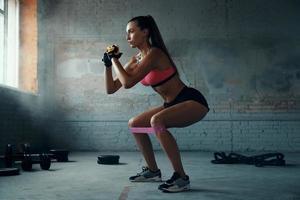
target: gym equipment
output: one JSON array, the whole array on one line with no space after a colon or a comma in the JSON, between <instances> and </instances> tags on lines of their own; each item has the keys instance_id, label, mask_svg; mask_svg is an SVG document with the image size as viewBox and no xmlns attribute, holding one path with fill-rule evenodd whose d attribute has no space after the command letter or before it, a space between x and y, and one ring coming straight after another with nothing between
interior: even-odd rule
<instances>
[{"instance_id":1,"label":"gym equipment","mask_svg":"<svg viewBox=\"0 0 300 200\"><path fill-rule=\"evenodd\" d=\"M97 163L100 164L108 164L112 165L115 164L119 164L119 160L120 156L118 155L100 155L99 154Z\"/></svg>"},{"instance_id":2,"label":"gym equipment","mask_svg":"<svg viewBox=\"0 0 300 200\"><path fill-rule=\"evenodd\" d=\"M123 53L119 52L119 47L117 45L113 44L114 45L111 45L106 48L106 52L110 59L114 57L115 58L119 59L121 56L122 54Z\"/></svg>"},{"instance_id":3,"label":"gym equipment","mask_svg":"<svg viewBox=\"0 0 300 200\"><path fill-rule=\"evenodd\" d=\"M64 149L53 149L49 151L50 153L44 155L47 155L52 159L56 160L58 162L68 162L68 157L69 151ZM22 149L22 153L24 154L25 153L30 152L30 145L27 143L21 145Z\"/></svg>"},{"instance_id":4,"label":"gym equipment","mask_svg":"<svg viewBox=\"0 0 300 200\"><path fill-rule=\"evenodd\" d=\"M119 51L119 49L117 45L113 44L114 45L107 46L106 49L106 53L111 54L117 54Z\"/></svg>"},{"instance_id":5,"label":"gym equipment","mask_svg":"<svg viewBox=\"0 0 300 200\"><path fill-rule=\"evenodd\" d=\"M153 134L155 133L154 128L150 127L134 127L130 128L130 131L133 133L139 133L146 134L144 133Z\"/></svg>"},{"instance_id":6,"label":"gym equipment","mask_svg":"<svg viewBox=\"0 0 300 200\"><path fill-rule=\"evenodd\" d=\"M0 168L0 176L9 176L18 175L20 174L20 170L17 168Z\"/></svg>"},{"instance_id":7,"label":"gym equipment","mask_svg":"<svg viewBox=\"0 0 300 200\"><path fill-rule=\"evenodd\" d=\"M12 151L12 147L11 144L7 144L5 150L5 154L0 156L0 159L4 161L4 164L5 168L12 168L14 160L12 159L15 158L11 155L13 155Z\"/></svg>"},{"instance_id":8,"label":"gym equipment","mask_svg":"<svg viewBox=\"0 0 300 200\"><path fill-rule=\"evenodd\" d=\"M51 165L51 161L50 157L46 154L37 154L39 155L33 154L24 154L24 156L21 165L23 170L26 171L31 171L32 169L32 165L35 164L40 164L40 168L44 170L49 170L49 169Z\"/></svg>"},{"instance_id":9,"label":"gym equipment","mask_svg":"<svg viewBox=\"0 0 300 200\"><path fill-rule=\"evenodd\" d=\"M12 146L11 144L7 144L5 151L5 155L1 156L0 157L2 159L4 159L4 163L6 168L11 168L13 165L14 161L21 161L21 166L24 171L29 171L32 169L32 165L35 164L40 164L41 169L46 170L50 169L51 164L51 160L49 156L49 155L43 153L41 154L31 154L30 149L30 145L28 144L22 144L23 153L21 153L13 154Z\"/></svg>"},{"instance_id":10,"label":"gym equipment","mask_svg":"<svg viewBox=\"0 0 300 200\"><path fill-rule=\"evenodd\" d=\"M154 134L158 132L165 132L167 129L165 127L161 126L162 127L131 127L130 130L132 133L150 134Z\"/></svg>"},{"instance_id":11,"label":"gym equipment","mask_svg":"<svg viewBox=\"0 0 300 200\"><path fill-rule=\"evenodd\" d=\"M247 164L254 165L257 167L262 167L267 165L272 166L285 166L286 164L284 159L284 155L281 153L269 153L252 156L246 156L236 153L233 152L228 154L227 156L225 152L216 152L215 151L214 156L215 159L210 161L214 164Z\"/></svg>"},{"instance_id":12,"label":"gym equipment","mask_svg":"<svg viewBox=\"0 0 300 200\"><path fill-rule=\"evenodd\" d=\"M68 162L68 157L69 151L64 149L54 149L50 150L50 158L58 160L56 161L58 162Z\"/></svg>"}]
</instances>

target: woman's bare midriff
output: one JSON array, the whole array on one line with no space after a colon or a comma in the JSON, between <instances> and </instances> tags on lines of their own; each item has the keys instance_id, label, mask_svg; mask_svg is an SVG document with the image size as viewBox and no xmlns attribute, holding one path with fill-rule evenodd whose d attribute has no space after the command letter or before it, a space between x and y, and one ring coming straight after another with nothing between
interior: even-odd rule
<instances>
[{"instance_id":1,"label":"woman's bare midriff","mask_svg":"<svg viewBox=\"0 0 300 200\"><path fill-rule=\"evenodd\" d=\"M175 98L179 93L185 85L180 79L178 75L176 75L168 81L162 85L155 87L154 90L163 98L165 102L169 102L175 99Z\"/></svg>"}]
</instances>

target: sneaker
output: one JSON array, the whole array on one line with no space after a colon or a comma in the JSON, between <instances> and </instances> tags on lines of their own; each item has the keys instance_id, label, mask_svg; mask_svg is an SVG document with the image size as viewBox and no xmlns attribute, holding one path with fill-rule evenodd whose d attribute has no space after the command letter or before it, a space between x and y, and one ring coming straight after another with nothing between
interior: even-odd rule
<instances>
[{"instance_id":1,"label":"sneaker","mask_svg":"<svg viewBox=\"0 0 300 200\"><path fill-rule=\"evenodd\" d=\"M132 182L161 182L161 172L158 168L158 170L154 172L152 171L147 167L143 167L141 172L134 176L129 177L129 180Z\"/></svg>"},{"instance_id":2,"label":"sneaker","mask_svg":"<svg viewBox=\"0 0 300 200\"><path fill-rule=\"evenodd\" d=\"M160 185L159 185L158 189L163 191L164 192L177 192L186 191L190 189L190 183L189 178L187 175L184 179L180 177L180 175L176 172L174 172L171 178L164 183Z\"/></svg>"}]
</instances>

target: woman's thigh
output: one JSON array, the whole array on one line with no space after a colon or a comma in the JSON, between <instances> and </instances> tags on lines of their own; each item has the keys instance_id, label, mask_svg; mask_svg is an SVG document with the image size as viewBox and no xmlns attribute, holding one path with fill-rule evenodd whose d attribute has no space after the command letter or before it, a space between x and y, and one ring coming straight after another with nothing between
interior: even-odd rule
<instances>
[{"instance_id":1,"label":"woman's thigh","mask_svg":"<svg viewBox=\"0 0 300 200\"><path fill-rule=\"evenodd\" d=\"M159 106L159 107L152 108L134 117L129 120L128 125L130 127L151 127L150 121L152 116L159 112L163 110L164 108L163 106Z\"/></svg>"},{"instance_id":2,"label":"woman's thigh","mask_svg":"<svg viewBox=\"0 0 300 200\"><path fill-rule=\"evenodd\" d=\"M195 101L191 100L183 102L167 108L157 113L153 116L152 122L157 121L164 124L166 128L179 127L185 127L195 123L199 121L204 118L208 111L206 107L199 103Z\"/></svg>"}]
</instances>

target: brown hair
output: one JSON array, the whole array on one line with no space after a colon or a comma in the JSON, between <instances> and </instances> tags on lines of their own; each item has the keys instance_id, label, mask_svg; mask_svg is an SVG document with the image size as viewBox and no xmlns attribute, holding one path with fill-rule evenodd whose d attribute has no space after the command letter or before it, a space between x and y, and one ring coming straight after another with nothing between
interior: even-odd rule
<instances>
[{"instance_id":1,"label":"brown hair","mask_svg":"<svg viewBox=\"0 0 300 200\"><path fill-rule=\"evenodd\" d=\"M148 28L150 41L152 46L160 49L166 54L170 61L175 68L177 72L177 68L168 51L166 47L164 42L157 25L154 19L151 15L146 15L148 16L139 16L135 17L128 21L128 23L131 22L136 22L138 27L142 30L147 29Z\"/></svg>"}]
</instances>

